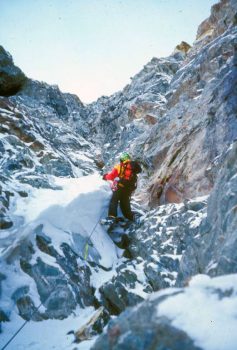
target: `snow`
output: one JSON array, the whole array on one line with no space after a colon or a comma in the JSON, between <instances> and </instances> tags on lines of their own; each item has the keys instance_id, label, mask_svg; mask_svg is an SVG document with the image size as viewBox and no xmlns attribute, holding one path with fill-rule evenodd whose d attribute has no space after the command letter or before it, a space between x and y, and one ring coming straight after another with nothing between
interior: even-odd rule
<instances>
[{"instance_id":1,"label":"snow","mask_svg":"<svg viewBox=\"0 0 237 350\"><path fill-rule=\"evenodd\" d=\"M89 350L96 338L77 344L74 343L74 334L66 334L71 331L76 331L87 322L95 311L91 306L85 309L77 309L74 314L63 320L47 320L40 322L32 322L34 321L27 322L25 326L7 347L7 350L23 350L27 349L40 350L44 349L71 350L75 349L80 350ZM0 338L0 348L4 346L14 333L24 322L19 316L15 314L10 323L2 323L3 332Z\"/></svg>"},{"instance_id":2,"label":"snow","mask_svg":"<svg viewBox=\"0 0 237 350\"><path fill-rule=\"evenodd\" d=\"M116 273L115 268L118 260L117 249L104 229L99 223L100 218L107 215L108 202L112 193L108 183L104 182L98 174L96 174L74 179L70 178L56 178L52 180L59 190L29 188L29 197L16 197L14 216L22 224L4 232L4 238L0 242L0 258L10 258L18 246L25 240L31 240L36 249L31 262L32 264L39 257L49 265L59 267L54 258L36 248L35 241L36 232L47 235L51 240L54 247L60 254L61 250L61 243L66 242L75 249L79 249L80 238L87 239L92 234L91 239L100 259L99 264L112 270L108 271L92 270L91 283L96 289L111 278ZM7 348L12 349L72 349L85 350L91 347L95 339L84 342L78 345L72 343L74 339L74 335L66 335L69 330L76 330L88 320L94 311L92 307L84 309L77 309L74 313L64 320L46 320L39 322L29 321L22 330ZM17 259L8 265L1 260L1 268L5 273L7 277L2 285L1 308L6 311L11 321L2 324L2 330L0 342L0 348L5 344L25 321L17 315L17 309L11 297L14 291L21 287L29 287L29 294L36 306L41 304L36 286L33 279L22 271ZM89 251L88 260L93 258Z\"/></svg>"},{"instance_id":3,"label":"snow","mask_svg":"<svg viewBox=\"0 0 237 350\"><path fill-rule=\"evenodd\" d=\"M190 228L195 228L199 227L203 219L204 215L200 214L198 216L197 215L193 221L193 217L190 221L191 221Z\"/></svg>"},{"instance_id":4,"label":"snow","mask_svg":"<svg viewBox=\"0 0 237 350\"><path fill-rule=\"evenodd\" d=\"M17 227L17 234L11 236L13 240L7 251L1 250L5 255L10 253L22 240L31 235L35 228L43 224L43 230L51 240L56 249L60 250L61 243L66 242L76 247L79 237L90 238L99 256L101 265L108 268L112 267L117 259L117 252L116 248L104 229L99 223L100 219L107 215L108 202L110 198L111 194L108 184L104 182L98 174L76 178L54 178L54 183L62 189L57 190L47 189L32 189L29 197L23 198L19 197L16 204L16 208L14 215L24 219L24 224L21 228ZM9 229L9 237L12 232Z\"/></svg>"},{"instance_id":5,"label":"snow","mask_svg":"<svg viewBox=\"0 0 237 350\"><path fill-rule=\"evenodd\" d=\"M197 275L191 281L189 287L184 289L184 292L170 297L158 305L158 315L167 317L172 320L172 325L184 331L195 341L196 345L206 350L235 350L237 345L237 335L236 331L237 327L237 274L218 277L212 279L205 275Z\"/></svg>"}]
</instances>

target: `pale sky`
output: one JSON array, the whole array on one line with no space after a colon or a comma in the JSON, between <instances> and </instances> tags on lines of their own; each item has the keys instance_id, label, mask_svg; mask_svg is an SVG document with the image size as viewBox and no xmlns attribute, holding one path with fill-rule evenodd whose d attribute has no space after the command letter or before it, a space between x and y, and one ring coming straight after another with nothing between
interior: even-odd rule
<instances>
[{"instance_id":1,"label":"pale sky","mask_svg":"<svg viewBox=\"0 0 237 350\"><path fill-rule=\"evenodd\" d=\"M0 0L0 44L13 56L15 64L21 68L28 77L52 84L57 84L62 91L77 94L82 101L86 103L93 101L103 95L109 95L121 89L129 82L131 77L140 71L144 65L154 57L164 57L170 55L177 44L183 40L191 44L195 39L198 25L209 16L211 7L218 0Z\"/></svg>"}]
</instances>

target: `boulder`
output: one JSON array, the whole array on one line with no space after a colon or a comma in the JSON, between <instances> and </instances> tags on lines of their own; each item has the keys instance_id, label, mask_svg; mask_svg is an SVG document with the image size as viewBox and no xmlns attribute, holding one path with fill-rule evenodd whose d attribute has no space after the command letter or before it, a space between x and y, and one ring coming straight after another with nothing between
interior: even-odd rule
<instances>
[{"instance_id":1,"label":"boulder","mask_svg":"<svg viewBox=\"0 0 237 350\"><path fill-rule=\"evenodd\" d=\"M14 65L13 60L10 54L7 52L5 50L1 45L0 47L0 96L9 96L14 95L21 90L24 84L26 83L27 79L23 72L17 67Z\"/></svg>"}]
</instances>

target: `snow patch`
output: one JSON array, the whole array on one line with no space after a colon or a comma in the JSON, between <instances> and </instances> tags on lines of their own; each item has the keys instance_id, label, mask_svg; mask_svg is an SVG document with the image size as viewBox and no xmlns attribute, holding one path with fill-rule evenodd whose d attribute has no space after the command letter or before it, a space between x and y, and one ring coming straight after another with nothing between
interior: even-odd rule
<instances>
[{"instance_id":1,"label":"snow patch","mask_svg":"<svg viewBox=\"0 0 237 350\"><path fill-rule=\"evenodd\" d=\"M212 279L205 275L197 275L191 281L189 287L184 289L184 292L168 298L158 305L158 315L167 317L171 319L174 326L185 331L188 335L192 337L197 345L206 350L235 350L237 342L237 316L236 312L237 308L237 274L233 275L223 276Z\"/></svg>"}]
</instances>

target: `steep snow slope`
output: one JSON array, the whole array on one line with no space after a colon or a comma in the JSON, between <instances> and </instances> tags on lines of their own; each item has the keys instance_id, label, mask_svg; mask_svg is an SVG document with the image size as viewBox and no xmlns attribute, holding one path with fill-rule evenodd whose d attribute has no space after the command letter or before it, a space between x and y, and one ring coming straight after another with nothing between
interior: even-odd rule
<instances>
[{"instance_id":1,"label":"steep snow slope","mask_svg":"<svg viewBox=\"0 0 237 350\"><path fill-rule=\"evenodd\" d=\"M23 240L31 240L30 235L40 227L43 232L49 231L48 236L54 248L60 250L60 246L63 242L71 244L71 248L78 252L79 256L83 256L83 246L78 245L81 239L88 238L101 217L106 216L110 191L109 187L104 182L99 175L92 175L75 179L59 178L54 178L54 185L61 189L31 189L30 197L22 198L20 196L14 204L15 209L13 213L17 221L22 223L22 224L5 231L4 237L7 241L7 246L1 246L1 255L8 258L15 249L20 245ZM116 256L114 250L114 246L99 224L98 224L90 240L96 251L93 261L99 260L101 265L107 267L111 267Z\"/></svg>"},{"instance_id":2,"label":"steep snow slope","mask_svg":"<svg viewBox=\"0 0 237 350\"><path fill-rule=\"evenodd\" d=\"M103 228L98 222L107 210L110 188L98 175L83 176L78 179L54 178L55 185L61 188L57 190L47 189L33 189L27 198L19 198L14 204L15 209L13 213L15 220L19 222L18 226L1 232L0 252L1 256L1 271L5 272L6 280L2 283L1 294L1 311L12 321L3 325L3 336L1 336L0 345L3 346L10 337L24 322L18 315L17 307L22 317L26 319L41 320L42 324L39 329L43 332L50 327L51 331L58 326L58 322L43 321L50 317L63 318L67 316L74 310L74 315L62 323L59 328L65 327L63 346L60 342L62 337L45 340L48 347L61 345L62 350L67 339L66 334L66 327L78 327L84 321L94 312L92 306L86 311L81 308L93 304L93 294L90 286L99 287L101 283L111 276L111 272L107 273L101 269L99 281L95 270L93 276L90 271L86 271L91 261L96 262L108 270L115 266L118 259L117 255L119 252ZM26 326L27 328L10 348L15 349L16 343L23 347L33 342L33 350L42 347L42 343L37 344L37 337L23 340L28 331L38 327L33 324ZM76 256L73 262L65 259L65 246ZM85 243L89 243L87 263L83 258L85 254ZM84 268L84 277L80 276L82 285L79 285L80 280L75 278L76 274L81 275ZM54 256L50 250L50 246L58 254ZM34 309L42 303L39 310ZM69 337L68 345L73 338ZM81 307L77 307L77 301ZM74 281L71 275L74 274Z\"/></svg>"}]
</instances>

